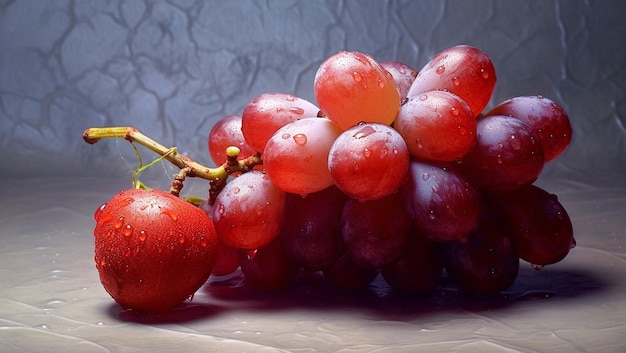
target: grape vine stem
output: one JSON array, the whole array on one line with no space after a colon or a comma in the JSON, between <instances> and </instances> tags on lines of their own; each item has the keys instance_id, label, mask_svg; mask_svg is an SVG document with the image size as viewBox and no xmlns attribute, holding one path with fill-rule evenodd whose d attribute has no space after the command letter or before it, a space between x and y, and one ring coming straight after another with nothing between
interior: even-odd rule
<instances>
[{"instance_id":1,"label":"grape vine stem","mask_svg":"<svg viewBox=\"0 0 626 353\"><path fill-rule=\"evenodd\" d=\"M94 144L102 139L109 138L117 138L124 139L132 143L136 143L152 151L176 166L181 169L186 177L197 177L208 180L219 185L224 185L229 175L236 172L246 172L252 170L254 166L262 164L261 154L257 154L238 161L239 148L232 146L227 148L226 154L228 159L220 166L213 168L207 167L182 154L178 153L176 149L166 147L140 132L139 130L133 127L95 127L86 129L83 133L83 137L84 141L90 144Z\"/></svg>"}]
</instances>

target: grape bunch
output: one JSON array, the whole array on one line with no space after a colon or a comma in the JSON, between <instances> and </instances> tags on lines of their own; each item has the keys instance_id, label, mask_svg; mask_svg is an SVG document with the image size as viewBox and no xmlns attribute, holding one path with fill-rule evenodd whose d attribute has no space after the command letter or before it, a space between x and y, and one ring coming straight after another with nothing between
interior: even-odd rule
<instances>
[{"instance_id":1,"label":"grape bunch","mask_svg":"<svg viewBox=\"0 0 626 353\"><path fill-rule=\"evenodd\" d=\"M218 123L209 133L209 152L215 156L228 145L241 145L262 155L263 169L235 178L224 188L207 214L213 219L220 241L234 249L240 249L239 261L229 261L231 273L240 265L247 282L264 289L279 289L291 282L300 269L323 272L324 276L340 287L365 288L379 272L391 287L397 290L422 293L432 290L444 269L463 291L479 295L499 294L516 280L520 258L538 268L561 261L574 245L572 226L565 210L555 196L533 185L546 163L561 154L570 143L572 132L568 117L558 104L541 96L522 96L509 99L483 114L496 85L496 72L487 54L472 46L460 45L440 52L418 72L402 62L378 62L371 56L357 52L339 52L322 63L314 79L314 93L319 108L309 101L284 93L265 93L253 99L240 116L225 118L237 126L225 141L223 123ZM235 257L238 251L230 251L223 256ZM213 159L219 165L224 158Z\"/></svg>"},{"instance_id":2,"label":"grape bunch","mask_svg":"<svg viewBox=\"0 0 626 353\"><path fill-rule=\"evenodd\" d=\"M522 259L538 269L562 260L575 245L572 224L564 207L554 195L533 184L546 163L556 158L569 146L573 132L567 114L557 103L540 95L513 97L484 112L494 92L497 74L487 54L469 45L458 45L439 52L418 72L403 62L377 62L372 56L357 52L342 51L326 59L320 66L313 81L316 104L288 93L268 92L253 98L240 115L227 116L216 123L208 135L208 150L215 164L234 168L226 179L212 179L210 196L199 205L210 221L209 234L195 236L199 239L215 239L206 263L212 276L225 276L241 269L246 284L261 290L280 290L290 285L302 271L323 273L323 277L339 288L364 289L379 275L395 291L418 294L431 292L443 276L449 277L464 293L477 296L499 295L515 281ZM116 290L121 286L118 275L102 264L118 257L105 258L103 248L112 248L110 235L121 233L114 220L125 215L96 216L97 227L96 238L96 256L102 284L115 283L108 291L120 303L129 303ZM192 176L208 178L201 167L169 150L161 154ZM204 276L176 298L191 294L208 275ZM108 239L105 246L99 245L99 238ZM110 226L101 227L104 218ZM142 281L154 274L143 274Z\"/></svg>"}]
</instances>

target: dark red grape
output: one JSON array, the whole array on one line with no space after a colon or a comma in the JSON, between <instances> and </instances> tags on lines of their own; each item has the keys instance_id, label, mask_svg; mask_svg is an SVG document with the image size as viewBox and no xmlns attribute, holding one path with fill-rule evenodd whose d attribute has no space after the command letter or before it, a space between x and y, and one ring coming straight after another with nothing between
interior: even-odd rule
<instances>
[{"instance_id":1,"label":"dark red grape","mask_svg":"<svg viewBox=\"0 0 626 353\"><path fill-rule=\"evenodd\" d=\"M332 265L323 270L324 277L334 285L340 288L355 290L364 289L378 276L378 270L358 265L343 251L338 258L334 261Z\"/></svg>"},{"instance_id":2,"label":"dark red grape","mask_svg":"<svg viewBox=\"0 0 626 353\"><path fill-rule=\"evenodd\" d=\"M300 269L298 265L292 260L284 249L279 239L275 239L266 246L258 250L246 251L248 250L240 250L239 260L246 284L256 289L267 291L274 291L282 289L292 283Z\"/></svg>"}]
</instances>

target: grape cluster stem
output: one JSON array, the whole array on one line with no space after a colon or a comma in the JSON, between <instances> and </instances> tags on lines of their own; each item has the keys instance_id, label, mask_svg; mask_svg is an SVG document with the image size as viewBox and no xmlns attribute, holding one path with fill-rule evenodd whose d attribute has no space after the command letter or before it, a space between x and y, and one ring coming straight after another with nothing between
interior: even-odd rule
<instances>
[{"instance_id":1,"label":"grape cluster stem","mask_svg":"<svg viewBox=\"0 0 626 353\"><path fill-rule=\"evenodd\" d=\"M222 165L214 168L207 167L184 155L177 152L176 148L168 148L142 133L137 128L131 127L94 127L86 129L83 133L83 140L90 144L94 144L105 138L117 138L124 139L132 143L136 143L150 150L181 169L181 170L175 177L169 192L178 196L183 186L183 182L186 177L198 177L209 181L211 185L209 189L209 202L211 202L226 184L226 180L230 174L239 172L244 173L250 171L257 165L262 165L261 155L259 153L241 160L236 160L241 150L234 146L228 147L226 151L227 159Z\"/></svg>"}]
</instances>

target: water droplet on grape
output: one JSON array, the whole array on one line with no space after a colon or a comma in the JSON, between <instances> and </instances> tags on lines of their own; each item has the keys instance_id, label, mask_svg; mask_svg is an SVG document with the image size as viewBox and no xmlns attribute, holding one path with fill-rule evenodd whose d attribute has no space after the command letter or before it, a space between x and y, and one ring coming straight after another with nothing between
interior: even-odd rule
<instances>
[{"instance_id":1,"label":"water droplet on grape","mask_svg":"<svg viewBox=\"0 0 626 353\"><path fill-rule=\"evenodd\" d=\"M543 269L544 265L535 264L531 264L531 266L533 269L538 271L539 270Z\"/></svg>"},{"instance_id":2,"label":"water droplet on grape","mask_svg":"<svg viewBox=\"0 0 626 353\"><path fill-rule=\"evenodd\" d=\"M353 135L354 138L358 139L366 137L370 135L371 134L376 132L376 130L370 126L365 126L362 128Z\"/></svg>"},{"instance_id":3,"label":"water droplet on grape","mask_svg":"<svg viewBox=\"0 0 626 353\"><path fill-rule=\"evenodd\" d=\"M202 239L200 243L200 245L202 248L206 248L208 245L208 243L206 239Z\"/></svg>"},{"instance_id":4,"label":"water droplet on grape","mask_svg":"<svg viewBox=\"0 0 626 353\"><path fill-rule=\"evenodd\" d=\"M284 139L286 139L290 138L291 135L287 133L285 133L280 136Z\"/></svg>"},{"instance_id":5,"label":"water droplet on grape","mask_svg":"<svg viewBox=\"0 0 626 353\"><path fill-rule=\"evenodd\" d=\"M428 173L423 173L422 178L425 182L426 181L430 178L430 174Z\"/></svg>"},{"instance_id":6,"label":"water droplet on grape","mask_svg":"<svg viewBox=\"0 0 626 353\"><path fill-rule=\"evenodd\" d=\"M442 66L437 67L436 72L437 74L441 74L445 72L445 66L441 65Z\"/></svg>"},{"instance_id":7,"label":"water droplet on grape","mask_svg":"<svg viewBox=\"0 0 626 353\"><path fill-rule=\"evenodd\" d=\"M451 106L450 111L453 116L457 116L459 115L459 111L454 107L452 107Z\"/></svg>"},{"instance_id":8,"label":"water droplet on grape","mask_svg":"<svg viewBox=\"0 0 626 353\"><path fill-rule=\"evenodd\" d=\"M285 97L287 101L295 101L296 98L294 96L290 95L286 95Z\"/></svg>"},{"instance_id":9,"label":"water droplet on grape","mask_svg":"<svg viewBox=\"0 0 626 353\"><path fill-rule=\"evenodd\" d=\"M171 210L166 208L162 208L164 209L161 209L161 213L166 215L167 216L173 221L177 221L177 215Z\"/></svg>"},{"instance_id":10,"label":"water droplet on grape","mask_svg":"<svg viewBox=\"0 0 626 353\"><path fill-rule=\"evenodd\" d=\"M115 222L114 224L114 228L119 230L120 229L121 229L124 223L124 217L119 217Z\"/></svg>"},{"instance_id":11,"label":"water droplet on grape","mask_svg":"<svg viewBox=\"0 0 626 353\"><path fill-rule=\"evenodd\" d=\"M455 86L459 86L460 85L460 81L458 77L456 77L456 76L452 78L452 82Z\"/></svg>"},{"instance_id":12,"label":"water droplet on grape","mask_svg":"<svg viewBox=\"0 0 626 353\"><path fill-rule=\"evenodd\" d=\"M119 207L124 207L134 202L135 201L134 198L129 197L124 199L120 202Z\"/></svg>"},{"instance_id":13,"label":"water droplet on grape","mask_svg":"<svg viewBox=\"0 0 626 353\"><path fill-rule=\"evenodd\" d=\"M484 79L488 79L489 77L489 73L485 70L482 68L480 69L481 75L483 78Z\"/></svg>"},{"instance_id":14,"label":"water droplet on grape","mask_svg":"<svg viewBox=\"0 0 626 353\"><path fill-rule=\"evenodd\" d=\"M459 131L459 133L463 136L465 136L467 133L467 129L459 125L458 127Z\"/></svg>"},{"instance_id":15,"label":"water droplet on grape","mask_svg":"<svg viewBox=\"0 0 626 353\"><path fill-rule=\"evenodd\" d=\"M545 98L541 95L537 95L537 98L542 99L543 99Z\"/></svg>"},{"instance_id":16,"label":"water droplet on grape","mask_svg":"<svg viewBox=\"0 0 626 353\"><path fill-rule=\"evenodd\" d=\"M104 203L97 208L94 214L94 219L97 223L102 213L108 204Z\"/></svg>"},{"instance_id":17,"label":"water droplet on grape","mask_svg":"<svg viewBox=\"0 0 626 353\"><path fill-rule=\"evenodd\" d=\"M503 163L503 159L502 159L501 155L497 155L497 157L496 161L498 164L502 164Z\"/></svg>"},{"instance_id":18,"label":"water droplet on grape","mask_svg":"<svg viewBox=\"0 0 626 353\"><path fill-rule=\"evenodd\" d=\"M236 194L238 194L240 192L240 188L238 187L234 187L233 189L233 193Z\"/></svg>"},{"instance_id":19,"label":"water droplet on grape","mask_svg":"<svg viewBox=\"0 0 626 353\"><path fill-rule=\"evenodd\" d=\"M141 230L139 234L138 239L141 241L145 241L147 237L147 234L145 230Z\"/></svg>"},{"instance_id":20,"label":"water droplet on grape","mask_svg":"<svg viewBox=\"0 0 626 353\"><path fill-rule=\"evenodd\" d=\"M129 257L131 256L131 252L130 249L127 249L124 254L124 256L128 258Z\"/></svg>"},{"instance_id":21,"label":"water droplet on grape","mask_svg":"<svg viewBox=\"0 0 626 353\"><path fill-rule=\"evenodd\" d=\"M512 134L509 138L509 144L513 150L519 150L522 148L522 144L521 140L516 137L516 136Z\"/></svg>"},{"instance_id":22,"label":"water droplet on grape","mask_svg":"<svg viewBox=\"0 0 626 353\"><path fill-rule=\"evenodd\" d=\"M303 115L305 113L304 109L303 109L299 107L292 107L294 108L290 108L289 111L297 115Z\"/></svg>"},{"instance_id":23,"label":"water droplet on grape","mask_svg":"<svg viewBox=\"0 0 626 353\"><path fill-rule=\"evenodd\" d=\"M416 139L416 147L419 149L423 148L423 145L421 139Z\"/></svg>"},{"instance_id":24,"label":"water droplet on grape","mask_svg":"<svg viewBox=\"0 0 626 353\"><path fill-rule=\"evenodd\" d=\"M107 262L103 259L99 262L100 267L102 267L106 266Z\"/></svg>"},{"instance_id":25,"label":"water droplet on grape","mask_svg":"<svg viewBox=\"0 0 626 353\"><path fill-rule=\"evenodd\" d=\"M429 213L428 218L431 220L435 220L436 218L434 210L430 210Z\"/></svg>"},{"instance_id":26,"label":"water droplet on grape","mask_svg":"<svg viewBox=\"0 0 626 353\"><path fill-rule=\"evenodd\" d=\"M144 211L145 210L148 208L148 205L142 205L140 208L140 210Z\"/></svg>"},{"instance_id":27,"label":"water droplet on grape","mask_svg":"<svg viewBox=\"0 0 626 353\"><path fill-rule=\"evenodd\" d=\"M354 73L353 71L353 79L358 82L362 81L362 77L359 73L355 71Z\"/></svg>"},{"instance_id":28,"label":"water droplet on grape","mask_svg":"<svg viewBox=\"0 0 626 353\"><path fill-rule=\"evenodd\" d=\"M185 243L186 239L182 234L180 234L177 240L180 245L181 243L181 245Z\"/></svg>"},{"instance_id":29,"label":"water droplet on grape","mask_svg":"<svg viewBox=\"0 0 626 353\"><path fill-rule=\"evenodd\" d=\"M128 237L132 235L133 231L133 229L131 225L129 223L122 231L124 236Z\"/></svg>"},{"instance_id":30,"label":"water droplet on grape","mask_svg":"<svg viewBox=\"0 0 626 353\"><path fill-rule=\"evenodd\" d=\"M423 95L420 95L419 99L422 101L423 101L427 100L428 96L425 94L421 94Z\"/></svg>"},{"instance_id":31,"label":"water droplet on grape","mask_svg":"<svg viewBox=\"0 0 626 353\"><path fill-rule=\"evenodd\" d=\"M297 134L293 136L293 138L296 144L301 145L302 145L306 144L307 140L307 139L306 135L302 134Z\"/></svg>"},{"instance_id":32,"label":"water droplet on grape","mask_svg":"<svg viewBox=\"0 0 626 353\"><path fill-rule=\"evenodd\" d=\"M379 80L378 82L378 86L381 88L384 88L385 84L383 81Z\"/></svg>"},{"instance_id":33,"label":"water droplet on grape","mask_svg":"<svg viewBox=\"0 0 626 353\"><path fill-rule=\"evenodd\" d=\"M371 152L367 147L366 149L365 147L364 152L365 157L370 157L371 153Z\"/></svg>"}]
</instances>

